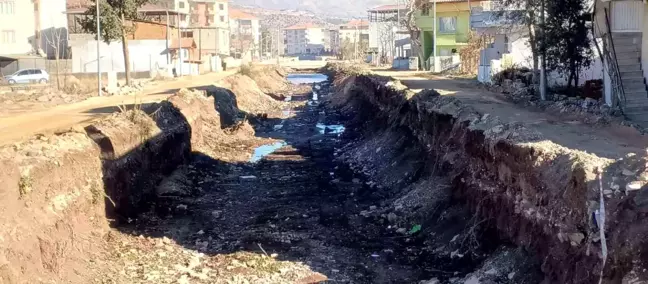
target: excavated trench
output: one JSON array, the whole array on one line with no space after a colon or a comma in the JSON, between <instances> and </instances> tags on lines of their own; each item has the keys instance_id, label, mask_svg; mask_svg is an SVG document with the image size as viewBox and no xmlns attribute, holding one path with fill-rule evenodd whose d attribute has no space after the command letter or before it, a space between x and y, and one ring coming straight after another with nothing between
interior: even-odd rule
<instances>
[{"instance_id":1,"label":"excavated trench","mask_svg":"<svg viewBox=\"0 0 648 284\"><path fill-rule=\"evenodd\" d=\"M334 106L333 95L334 87L324 74L302 74L288 75L292 82L313 84L313 91L305 95L286 96L285 101L308 101L303 106L296 108L286 107L281 118L256 120L254 125L256 137L271 138L273 142L256 147L249 161L236 163L223 162L201 155L193 155L187 168L185 183L197 187L192 190L199 193L186 196L171 195L157 200L154 214L140 216L133 222L119 227L120 231L133 235L166 236L178 244L208 255L224 255L244 251L260 254L277 255L278 259L293 262L302 262L321 275L296 281L302 283L415 283L463 283L473 277L467 275L479 269L495 283L537 283L540 278L537 263L521 249L506 245L457 198L452 197L441 168L437 178L430 180L423 178L428 170L420 154L426 152L411 134L363 111L345 112ZM383 174L383 180L369 174L367 165L357 165L358 156L376 156L369 168L384 166L395 171ZM431 198L435 200L427 205L423 202ZM380 156L388 151L395 156ZM277 283L288 283L293 280L285 279Z\"/></svg>"},{"instance_id":2,"label":"excavated trench","mask_svg":"<svg viewBox=\"0 0 648 284\"><path fill-rule=\"evenodd\" d=\"M0 196L9 207L1 209L0 254L0 283L45 283L41 279L53 279L63 283L539 283L594 283L603 277L605 283L620 283L641 274L642 240L627 240L619 228L629 226L638 237L644 232L639 222L629 222L643 215L627 214L628 201L606 202L609 217L608 266L601 266L599 230L598 190L593 168L607 165L604 181L620 182L610 174L628 165L605 164L604 160L550 144L517 124L505 124L462 106L458 101L427 90L415 95L394 80L329 65L324 75L292 74L266 69L245 76L239 74L216 85L180 92L166 102L145 107L146 114L130 110L77 131L37 139L0 149L0 178L6 194ZM285 86L285 77L307 85ZM316 76L320 81L309 83Z\"/></svg>"}]
</instances>

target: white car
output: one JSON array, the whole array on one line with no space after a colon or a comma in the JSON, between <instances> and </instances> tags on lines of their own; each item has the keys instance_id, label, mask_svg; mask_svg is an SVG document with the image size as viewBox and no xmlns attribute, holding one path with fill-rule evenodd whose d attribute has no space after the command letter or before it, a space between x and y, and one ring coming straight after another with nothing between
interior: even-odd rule
<instances>
[{"instance_id":1,"label":"white car","mask_svg":"<svg viewBox=\"0 0 648 284\"><path fill-rule=\"evenodd\" d=\"M44 84L50 81L50 76L45 70L39 69L24 69L18 71L11 75L5 76L4 78L7 83L12 85L13 84L40 83Z\"/></svg>"}]
</instances>

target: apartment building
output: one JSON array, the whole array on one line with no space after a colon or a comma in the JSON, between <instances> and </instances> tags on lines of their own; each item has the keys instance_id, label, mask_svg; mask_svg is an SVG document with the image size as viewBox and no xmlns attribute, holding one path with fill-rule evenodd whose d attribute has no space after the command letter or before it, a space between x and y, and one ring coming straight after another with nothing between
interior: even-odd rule
<instances>
[{"instance_id":1,"label":"apartment building","mask_svg":"<svg viewBox=\"0 0 648 284\"><path fill-rule=\"evenodd\" d=\"M341 44L340 41L340 30L336 29L330 29L326 31L324 31L328 33L328 41L329 42L325 43L327 51L334 55L339 53Z\"/></svg>"},{"instance_id":2,"label":"apartment building","mask_svg":"<svg viewBox=\"0 0 648 284\"><path fill-rule=\"evenodd\" d=\"M190 10L190 21L189 26L194 38L198 44L198 48L202 54L213 53L225 55L229 55L230 51L229 8L228 0L189 0Z\"/></svg>"},{"instance_id":3,"label":"apartment building","mask_svg":"<svg viewBox=\"0 0 648 284\"><path fill-rule=\"evenodd\" d=\"M325 50L325 46L326 38L329 37L328 30L311 23L295 25L284 29L284 40L285 48L284 53L288 55L309 54L322 54Z\"/></svg>"},{"instance_id":4,"label":"apartment building","mask_svg":"<svg viewBox=\"0 0 648 284\"><path fill-rule=\"evenodd\" d=\"M362 42L363 40L368 42L369 38L369 21L362 19L356 19L350 21L339 27L340 41L344 42L345 41L352 43Z\"/></svg>"},{"instance_id":5,"label":"apartment building","mask_svg":"<svg viewBox=\"0 0 648 284\"><path fill-rule=\"evenodd\" d=\"M180 27L184 28L189 27L189 14L190 8L188 0L157 0L156 2L145 4L137 10L143 21L153 22L168 25L175 27ZM87 1L68 1L67 10L67 22L70 34L84 34L88 31L84 31L78 22L79 19L86 17L85 13L89 7L90 3Z\"/></svg>"},{"instance_id":6,"label":"apartment building","mask_svg":"<svg viewBox=\"0 0 648 284\"><path fill-rule=\"evenodd\" d=\"M368 10L369 30L369 50L378 57L372 59L376 63L382 63L391 62L395 57L402 56L407 56L399 53L396 47L397 41L401 41L409 37L409 33L401 20L406 18L407 10L405 5L383 5Z\"/></svg>"},{"instance_id":7,"label":"apartment building","mask_svg":"<svg viewBox=\"0 0 648 284\"><path fill-rule=\"evenodd\" d=\"M58 50L60 56L64 56L67 50L67 41L68 27L65 13L66 7L66 0L0 0L0 57L12 56L32 54L37 54L53 58Z\"/></svg>"},{"instance_id":8,"label":"apartment building","mask_svg":"<svg viewBox=\"0 0 648 284\"><path fill-rule=\"evenodd\" d=\"M258 59L260 56L260 26L259 19L252 15L236 9L229 9L229 22L231 38L230 42L231 46L230 48L232 52L236 57L250 59Z\"/></svg>"}]
</instances>

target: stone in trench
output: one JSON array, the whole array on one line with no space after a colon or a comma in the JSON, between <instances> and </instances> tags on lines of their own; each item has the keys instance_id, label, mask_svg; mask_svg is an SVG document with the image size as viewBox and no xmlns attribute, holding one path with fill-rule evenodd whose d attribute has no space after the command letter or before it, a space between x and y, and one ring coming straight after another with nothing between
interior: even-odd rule
<instances>
[{"instance_id":1,"label":"stone in trench","mask_svg":"<svg viewBox=\"0 0 648 284\"><path fill-rule=\"evenodd\" d=\"M580 233L572 233L568 235L568 237L573 247L581 244L585 237L584 234Z\"/></svg>"},{"instance_id":2,"label":"stone in trench","mask_svg":"<svg viewBox=\"0 0 648 284\"><path fill-rule=\"evenodd\" d=\"M390 223L392 223L396 222L397 218L397 215L396 214L392 212L387 215L387 218Z\"/></svg>"},{"instance_id":3,"label":"stone in trench","mask_svg":"<svg viewBox=\"0 0 648 284\"><path fill-rule=\"evenodd\" d=\"M643 185L643 182L637 181L633 181L626 184L626 193L631 191L635 191L641 189Z\"/></svg>"},{"instance_id":4,"label":"stone in trench","mask_svg":"<svg viewBox=\"0 0 648 284\"><path fill-rule=\"evenodd\" d=\"M624 168L622 172L623 175L626 176L634 176L635 174L635 172L629 170Z\"/></svg>"}]
</instances>

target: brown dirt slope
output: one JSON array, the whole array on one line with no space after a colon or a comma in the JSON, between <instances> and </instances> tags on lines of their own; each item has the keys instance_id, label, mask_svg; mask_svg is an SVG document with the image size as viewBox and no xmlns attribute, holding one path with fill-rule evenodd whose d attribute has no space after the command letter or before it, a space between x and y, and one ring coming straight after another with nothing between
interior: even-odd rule
<instances>
[{"instance_id":1,"label":"brown dirt slope","mask_svg":"<svg viewBox=\"0 0 648 284\"><path fill-rule=\"evenodd\" d=\"M544 262L542 268L549 283L595 283L602 269L604 282L615 283L648 279L642 272L645 266L646 244L642 237L648 232L648 227L641 222L648 212L645 207L648 177L645 152L611 159L564 147L549 140L530 126L519 123L503 121L493 115L480 113L453 97L441 96L436 91L411 92L398 82L386 77L345 72L343 67L329 68L336 75L337 91L332 102L361 121L381 122L384 128L365 125L365 129L387 135L386 128L422 148L410 158L387 155L390 146L401 142L383 137L371 147L364 145L364 151L352 155L358 168L385 186L406 187L433 202L420 187L426 188L425 180L441 175L451 189L451 195L458 197L470 206L480 222L496 228L499 235L529 250ZM602 247L599 235L601 200L602 193L606 213L607 261L605 267L601 261ZM598 168L602 171L602 189L597 179ZM380 167L384 160L383 154L392 161ZM407 164L398 162L398 157L404 161L420 161Z\"/></svg>"}]
</instances>

